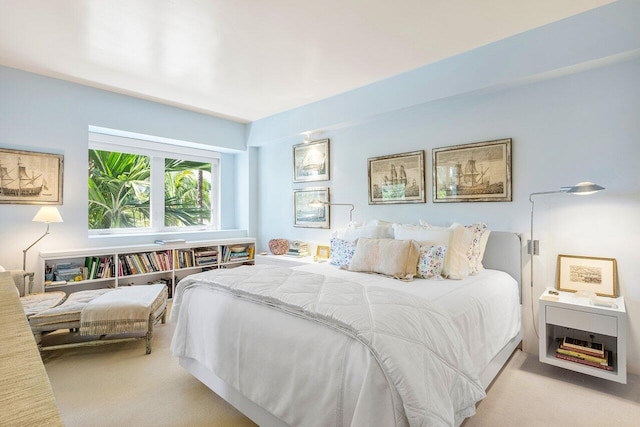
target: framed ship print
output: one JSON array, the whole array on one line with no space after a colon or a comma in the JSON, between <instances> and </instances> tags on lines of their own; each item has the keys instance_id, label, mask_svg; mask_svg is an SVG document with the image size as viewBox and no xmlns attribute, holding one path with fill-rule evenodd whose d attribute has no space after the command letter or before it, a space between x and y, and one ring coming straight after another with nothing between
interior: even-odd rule
<instances>
[{"instance_id":1,"label":"framed ship print","mask_svg":"<svg viewBox=\"0 0 640 427\"><path fill-rule=\"evenodd\" d=\"M512 201L511 164L511 138L491 141L481 142L434 149L432 153L433 163L433 202L476 202L499 201Z\"/></svg>"},{"instance_id":2,"label":"framed ship print","mask_svg":"<svg viewBox=\"0 0 640 427\"><path fill-rule=\"evenodd\" d=\"M425 188L425 158L424 151L419 151L376 157L368 159L369 199L369 204L426 203Z\"/></svg>"},{"instance_id":3,"label":"framed ship print","mask_svg":"<svg viewBox=\"0 0 640 427\"><path fill-rule=\"evenodd\" d=\"M294 227L317 228L330 228L329 188L320 188L313 187L293 191L294 207Z\"/></svg>"},{"instance_id":4,"label":"framed ship print","mask_svg":"<svg viewBox=\"0 0 640 427\"><path fill-rule=\"evenodd\" d=\"M294 172L293 182L325 181L330 179L330 162L329 139L315 141L308 143L304 143L293 146Z\"/></svg>"},{"instance_id":5,"label":"framed ship print","mask_svg":"<svg viewBox=\"0 0 640 427\"><path fill-rule=\"evenodd\" d=\"M42 204L61 205L63 201L63 155L6 149L0 148L0 203L9 204Z\"/></svg>"}]
</instances>

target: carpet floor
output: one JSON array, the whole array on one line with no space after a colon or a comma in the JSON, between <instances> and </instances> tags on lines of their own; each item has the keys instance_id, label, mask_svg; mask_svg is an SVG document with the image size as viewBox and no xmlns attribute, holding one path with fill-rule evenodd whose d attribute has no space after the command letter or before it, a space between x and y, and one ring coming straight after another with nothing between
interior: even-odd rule
<instances>
[{"instance_id":1,"label":"carpet floor","mask_svg":"<svg viewBox=\"0 0 640 427\"><path fill-rule=\"evenodd\" d=\"M50 351L42 355L65 426L254 426L252 422L186 372L170 354L169 347L174 326L169 322L156 327L153 340L153 352L146 356L144 340L102 346ZM535 357L516 351L488 392L488 396L478 406L476 415L464 422L463 427L494 426L626 426L639 426L640 412L640 380L637 376L629 375L629 384L623 385L569 371L540 363Z\"/></svg>"}]
</instances>

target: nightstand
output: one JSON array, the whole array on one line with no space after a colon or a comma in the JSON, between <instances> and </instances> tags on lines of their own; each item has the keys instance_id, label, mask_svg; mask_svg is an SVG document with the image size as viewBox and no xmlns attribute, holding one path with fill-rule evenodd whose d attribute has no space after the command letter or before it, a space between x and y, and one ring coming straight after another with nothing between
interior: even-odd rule
<instances>
[{"instance_id":1,"label":"nightstand","mask_svg":"<svg viewBox=\"0 0 640 427\"><path fill-rule=\"evenodd\" d=\"M299 257L284 255L274 255L270 254L264 255L260 254L256 254L255 261L257 265L263 264L276 265L284 267L294 267L307 264L314 264L313 256Z\"/></svg>"},{"instance_id":2,"label":"nightstand","mask_svg":"<svg viewBox=\"0 0 640 427\"><path fill-rule=\"evenodd\" d=\"M621 383L627 384L626 353L627 348L626 333L626 311L623 297L612 299L615 303L615 307L605 307L593 305L589 298L578 296L574 293L560 292L557 301L544 300L549 294L546 290L539 300L539 358L541 362L601 378ZM610 371L572 361L556 358L557 340L567 336L583 340L603 343L606 350L611 350L613 359L613 370Z\"/></svg>"}]
</instances>

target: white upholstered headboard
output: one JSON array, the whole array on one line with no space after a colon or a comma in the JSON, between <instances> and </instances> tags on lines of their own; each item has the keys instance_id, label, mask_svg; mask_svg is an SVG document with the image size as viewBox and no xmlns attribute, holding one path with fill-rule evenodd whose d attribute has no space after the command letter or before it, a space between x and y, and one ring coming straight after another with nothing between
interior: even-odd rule
<instances>
[{"instance_id":1,"label":"white upholstered headboard","mask_svg":"<svg viewBox=\"0 0 640 427\"><path fill-rule=\"evenodd\" d=\"M522 255L523 245L521 235L513 232L492 231L489 237L482 263L485 268L504 271L511 275L518 283L520 290L522 289Z\"/></svg>"}]
</instances>

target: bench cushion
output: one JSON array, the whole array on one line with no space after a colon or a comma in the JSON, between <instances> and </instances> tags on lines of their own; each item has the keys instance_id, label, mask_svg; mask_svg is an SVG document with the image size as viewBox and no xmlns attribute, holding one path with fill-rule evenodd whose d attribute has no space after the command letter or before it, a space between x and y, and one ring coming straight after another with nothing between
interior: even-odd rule
<instances>
[{"instance_id":1,"label":"bench cushion","mask_svg":"<svg viewBox=\"0 0 640 427\"><path fill-rule=\"evenodd\" d=\"M59 291L49 292L31 294L20 298L20 299L27 318L52 308L61 303L65 299L66 293Z\"/></svg>"},{"instance_id":2,"label":"bench cushion","mask_svg":"<svg viewBox=\"0 0 640 427\"><path fill-rule=\"evenodd\" d=\"M106 288L104 289L88 290L71 293L64 303L40 312L30 317L29 320L32 329L41 326L74 322L79 322L81 312L85 305L95 298L106 293L115 290L112 288Z\"/></svg>"}]
</instances>

